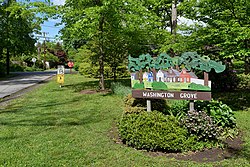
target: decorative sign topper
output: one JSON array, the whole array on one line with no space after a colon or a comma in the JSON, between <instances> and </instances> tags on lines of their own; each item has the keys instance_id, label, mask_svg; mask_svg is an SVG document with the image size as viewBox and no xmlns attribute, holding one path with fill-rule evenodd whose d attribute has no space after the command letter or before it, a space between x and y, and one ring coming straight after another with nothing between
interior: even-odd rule
<instances>
[{"instance_id":1,"label":"decorative sign topper","mask_svg":"<svg viewBox=\"0 0 250 167\"><path fill-rule=\"evenodd\" d=\"M161 99L163 98L168 99L203 100L211 100L211 81L208 80L208 72L210 72L213 68L217 74L224 71L226 67L221 62L217 62L213 60L206 56L201 56L194 52L185 52L179 57L177 56L173 58L168 55L164 53L160 54L157 58L150 57L152 56L148 54L144 55L140 55L139 58L133 58L129 56L129 63L128 67L131 72L132 96L136 98L148 98L146 99L155 98ZM202 79L198 78L192 70L199 70L204 71L204 78Z\"/></svg>"}]
</instances>

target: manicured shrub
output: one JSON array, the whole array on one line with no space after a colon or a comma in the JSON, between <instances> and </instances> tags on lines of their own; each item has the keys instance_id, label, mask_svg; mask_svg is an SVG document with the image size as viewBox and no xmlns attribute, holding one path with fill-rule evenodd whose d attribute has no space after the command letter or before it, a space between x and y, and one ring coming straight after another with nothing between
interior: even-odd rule
<instances>
[{"instance_id":1,"label":"manicured shrub","mask_svg":"<svg viewBox=\"0 0 250 167\"><path fill-rule=\"evenodd\" d=\"M206 141L209 140L217 140L220 136L221 128L218 127L214 122L210 116L209 117L205 111L188 111L187 115L182 120L183 125L188 128L189 133L198 136L199 141L200 140Z\"/></svg>"},{"instance_id":2,"label":"manicured shrub","mask_svg":"<svg viewBox=\"0 0 250 167\"><path fill-rule=\"evenodd\" d=\"M124 96L128 96L126 95L131 94L131 88L123 85L121 82L112 82L110 87L112 92L113 93L117 95Z\"/></svg>"},{"instance_id":3,"label":"manicured shrub","mask_svg":"<svg viewBox=\"0 0 250 167\"><path fill-rule=\"evenodd\" d=\"M124 110L124 112L125 114L138 113L144 112L146 109L146 107L139 107L135 106L137 107L126 106Z\"/></svg>"},{"instance_id":4,"label":"manicured shrub","mask_svg":"<svg viewBox=\"0 0 250 167\"><path fill-rule=\"evenodd\" d=\"M135 113L131 114L124 114L121 120L118 125L119 132L120 136L124 143L135 148L140 149L152 150L156 151L157 150L169 152L180 152L192 149L192 147L196 144L197 140L196 141L196 136L188 137L188 130L185 128L180 126L178 121L172 116L167 116L157 111L151 112L142 112L138 114Z\"/></svg>"},{"instance_id":5,"label":"manicured shrub","mask_svg":"<svg viewBox=\"0 0 250 167\"><path fill-rule=\"evenodd\" d=\"M153 82L152 84L153 90L168 90L168 89L167 85L163 82Z\"/></svg>"}]
</instances>

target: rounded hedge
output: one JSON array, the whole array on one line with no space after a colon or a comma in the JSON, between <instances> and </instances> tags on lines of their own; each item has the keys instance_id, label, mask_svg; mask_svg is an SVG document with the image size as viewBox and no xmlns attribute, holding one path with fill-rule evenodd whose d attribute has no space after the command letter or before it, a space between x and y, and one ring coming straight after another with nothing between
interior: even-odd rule
<instances>
[{"instance_id":1,"label":"rounded hedge","mask_svg":"<svg viewBox=\"0 0 250 167\"><path fill-rule=\"evenodd\" d=\"M134 113L130 114L124 114L124 115L118 125L119 132L120 136L124 143L135 148L140 149L144 149L154 151L176 152L180 152L190 150L197 141L195 136L189 137L188 131L185 127L181 127L175 117L171 116L167 116L157 111L151 112L142 112L138 114Z\"/></svg>"}]
</instances>

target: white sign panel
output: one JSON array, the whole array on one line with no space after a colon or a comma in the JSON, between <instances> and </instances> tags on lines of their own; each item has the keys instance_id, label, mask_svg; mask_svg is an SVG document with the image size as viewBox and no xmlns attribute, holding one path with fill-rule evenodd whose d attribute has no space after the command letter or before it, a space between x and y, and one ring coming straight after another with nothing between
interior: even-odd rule
<instances>
[{"instance_id":1,"label":"white sign panel","mask_svg":"<svg viewBox=\"0 0 250 167\"><path fill-rule=\"evenodd\" d=\"M58 65L57 74L64 74L65 72L65 70L64 65Z\"/></svg>"}]
</instances>

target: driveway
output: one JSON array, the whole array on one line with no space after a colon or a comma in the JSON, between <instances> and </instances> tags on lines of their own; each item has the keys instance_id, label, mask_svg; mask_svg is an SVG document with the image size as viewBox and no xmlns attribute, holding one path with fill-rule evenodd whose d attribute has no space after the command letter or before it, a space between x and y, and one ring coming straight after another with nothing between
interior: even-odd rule
<instances>
[{"instance_id":1,"label":"driveway","mask_svg":"<svg viewBox=\"0 0 250 167\"><path fill-rule=\"evenodd\" d=\"M50 78L55 75L56 75L57 71L55 70L53 71L35 72L20 72L14 73L18 75L16 77L8 78L10 79L0 81L0 99L10 96L22 90L37 84Z\"/></svg>"}]
</instances>

